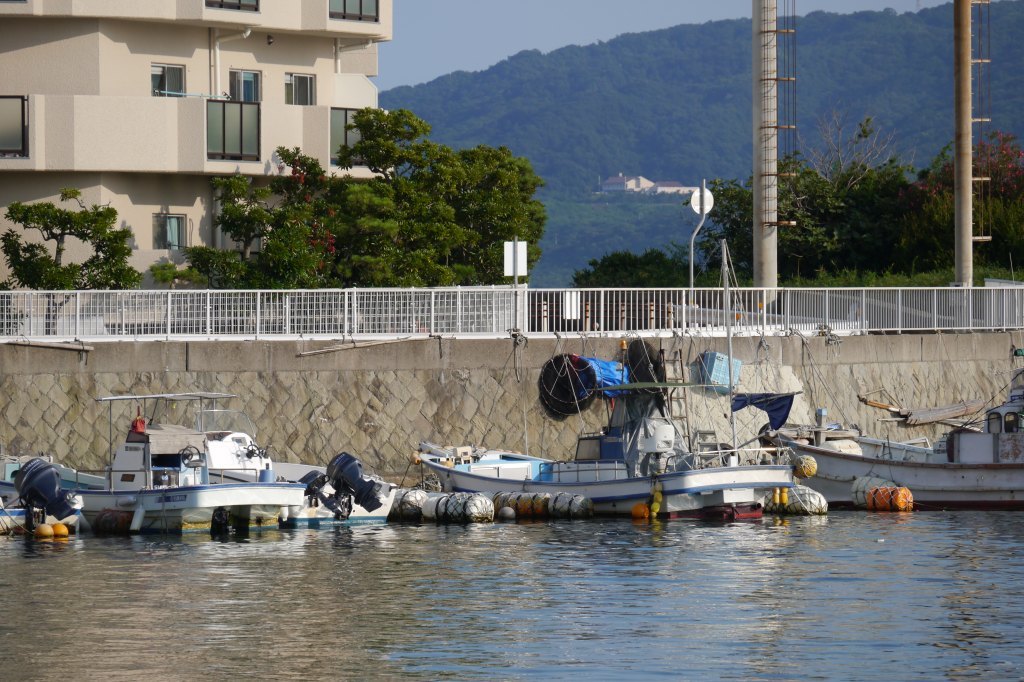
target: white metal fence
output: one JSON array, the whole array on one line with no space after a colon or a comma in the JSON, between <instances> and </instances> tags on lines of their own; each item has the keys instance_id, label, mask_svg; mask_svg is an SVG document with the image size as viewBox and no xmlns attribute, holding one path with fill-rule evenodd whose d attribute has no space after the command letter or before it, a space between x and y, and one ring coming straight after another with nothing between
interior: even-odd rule
<instances>
[{"instance_id":1,"label":"white metal fence","mask_svg":"<svg viewBox=\"0 0 1024 682\"><path fill-rule=\"evenodd\" d=\"M602 334L639 333L647 335L674 334L724 335L730 322L736 334L778 334L828 331L839 335L878 332L998 330L1024 328L1024 288L912 288L732 289L727 306L723 288L679 289L537 289L498 286L425 289L368 289L264 291L145 291L0 292L0 340L81 341L289 338L394 338L435 335L474 338L506 338L514 329L530 335Z\"/></svg>"}]
</instances>

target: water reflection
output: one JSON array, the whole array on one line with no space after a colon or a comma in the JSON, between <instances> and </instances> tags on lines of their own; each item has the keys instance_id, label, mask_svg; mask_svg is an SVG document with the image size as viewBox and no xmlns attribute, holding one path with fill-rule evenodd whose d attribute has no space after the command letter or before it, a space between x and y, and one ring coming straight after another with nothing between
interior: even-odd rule
<instances>
[{"instance_id":1,"label":"water reflection","mask_svg":"<svg viewBox=\"0 0 1024 682\"><path fill-rule=\"evenodd\" d=\"M890 515L836 512L825 518L730 524L638 523L622 520L457 526L387 525L312 531L267 531L244 538L74 538L62 544L0 538L0 588L6 596L0 617L0 666L6 680L44 677L99 678L296 678L515 679L551 676L789 679L808 676L848 679L858 671L889 672L901 679L1020 676L1024 655L1014 641L1024 622L1020 585L1024 575L1015 558L1024 548L1024 535L1014 514L920 514ZM71 654L49 659L40 675L39 638L64 644Z\"/></svg>"}]
</instances>

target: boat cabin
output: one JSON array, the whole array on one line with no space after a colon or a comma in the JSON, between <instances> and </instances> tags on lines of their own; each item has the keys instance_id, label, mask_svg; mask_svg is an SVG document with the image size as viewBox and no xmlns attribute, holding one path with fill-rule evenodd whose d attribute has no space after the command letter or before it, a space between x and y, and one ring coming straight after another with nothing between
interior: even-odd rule
<instances>
[{"instance_id":1,"label":"boat cabin","mask_svg":"<svg viewBox=\"0 0 1024 682\"><path fill-rule=\"evenodd\" d=\"M946 447L948 461L967 464L981 464L1024 463L1024 429L1022 429L1022 414L1024 414L1024 370L1018 370L1012 380L1008 399L1003 404L986 411L982 433L957 429L948 435Z\"/></svg>"},{"instance_id":2,"label":"boat cabin","mask_svg":"<svg viewBox=\"0 0 1024 682\"><path fill-rule=\"evenodd\" d=\"M124 443L116 451L110 468L111 490L137 490L142 487L160 487L186 485L196 485L209 482L205 456L206 438L204 434L183 426L153 424L140 431L134 428L129 432Z\"/></svg>"}]
</instances>

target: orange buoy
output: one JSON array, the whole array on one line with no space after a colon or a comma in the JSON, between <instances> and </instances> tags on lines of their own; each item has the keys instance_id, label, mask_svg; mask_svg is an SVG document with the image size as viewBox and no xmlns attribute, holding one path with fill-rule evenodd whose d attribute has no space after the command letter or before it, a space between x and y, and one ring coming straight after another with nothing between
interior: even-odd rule
<instances>
[{"instance_id":1,"label":"orange buoy","mask_svg":"<svg viewBox=\"0 0 1024 682\"><path fill-rule=\"evenodd\" d=\"M50 539L54 537L54 531L52 525L45 523L36 525L34 533L36 538L45 539Z\"/></svg>"},{"instance_id":2,"label":"orange buoy","mask_svg":"<svg viewBox=\"0 0 1024 682\"><path fill-rule=\"evenodd\" d=\"M57 522L52 525L53 536L57 538L67 538L69 535L69 529L63 522Z\"/></svg>"},{"instance_id":3,"label":"orange buoy","mask_svg":"<svg viewBox=\"0 0 1024 682\"><path fill-rule=\"evenodd\" d=\"M889 486L880 486L869 489L866 497L867 509L871 511L898 512L913 511L913 497L911 492L907 487Z\"/></svg>"},{"instance_id":4,"label":"orange buoy","mask_svg":"<svg viewBox=\"0 0 1024 682\"><path fill-rule=\"evenodd\" d=\"M634 520L645 520L650 518L650 508L645 502L638 502L631 508L631 515Z\"/></svg>"}]
</instances>

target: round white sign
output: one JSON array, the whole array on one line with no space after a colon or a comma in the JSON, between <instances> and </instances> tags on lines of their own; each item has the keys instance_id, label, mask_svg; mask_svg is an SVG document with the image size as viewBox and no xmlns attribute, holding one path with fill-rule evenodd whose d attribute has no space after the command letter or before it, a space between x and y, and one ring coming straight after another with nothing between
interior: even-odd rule
<instances>
[{"instance_id":1,"label":"round white sign","mask_svg":"<svg viewBox=\"0 0 1024 682\"><path fill-rule=\"evenodd\" d=\"M700 214L706 214L710 212L714 203L713 196L709 189L703 189L703 211L701 205L701 198L702 190L698 188L691 194L690 205L694 212Z\"/></svg>"}]
</instances>

